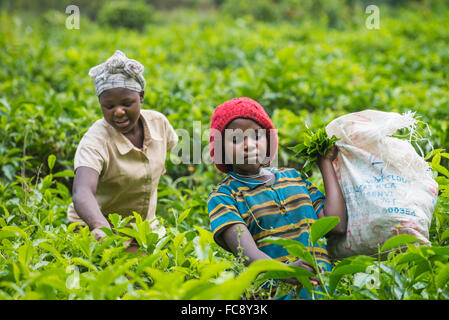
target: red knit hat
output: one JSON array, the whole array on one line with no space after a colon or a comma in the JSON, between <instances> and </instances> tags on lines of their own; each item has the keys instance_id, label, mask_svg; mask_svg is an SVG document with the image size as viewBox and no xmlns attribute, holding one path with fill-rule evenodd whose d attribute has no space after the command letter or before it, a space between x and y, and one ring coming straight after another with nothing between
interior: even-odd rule
<instances>
[{"instance_id":1,"label":"red knit hat","mask_svg":"<svg viewBox=\"0 0 449 320\"><path fill-rule=\"evenodd\" d=\"M263 128L267 130L268 151L269 153L268 161L264 165L271 163L276 156L278 145L277 133L268 115L260 104L250 98L245 97L235 98L227 101L217 107L212 115L210 127L210 156L217 169L224 173L229 171L228 165L224 164L220 153L213 152L218 148L222 149L221 138L216 140L213 133L215 128L216 132L220 132L221 137L228 124L236 118L245 118L250 119L258 123Z\"/></svg>"}]
</instances>

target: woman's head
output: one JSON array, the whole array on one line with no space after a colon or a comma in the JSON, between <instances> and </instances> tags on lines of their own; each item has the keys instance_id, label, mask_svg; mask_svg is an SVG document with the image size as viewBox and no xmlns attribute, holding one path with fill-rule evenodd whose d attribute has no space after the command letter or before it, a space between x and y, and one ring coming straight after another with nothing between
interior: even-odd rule
<instances>
[{"instance_id":1,"label":"woman's head","mask_svg":"<svg viewBox=\"0 0 449 320\"><path fill-rule=\"evenodd\" d=\"M223 172L233 171L244 174L252 174L257 173L260 167L268 165L274 158L276 154L278 144L276 131L269 117L261 105L249 98L235 98L224 103L216 108L212 117L210 135L210 152L212 160L218 169Z\"/></svg>"},{"instance_id":2,"label":"woman's head","mask_svg":"<svg viewBox=\"0 0 449 320\"><path fill-rule=\"evenodd\" d=\"M128 59L124 53L117 49L114 54L103 63L90 69L89 74L94 80L95 89L98 97L106 90L114 88L124 88L141 93L145 88L145 80L143 76L144 66L137 61L132 59Z\"/></svg>"},{"instance_id":3,"label":"woman's head","mask_svg":"<svg viewBox=\"0 0 449 320\"><path fill-rule=\"evenodd\" d=\"M109 124L122 133L128 133L134 129L140 116L140 107L143 100L145 84L145 80L142 75L144 68L142 64L135 60L127 58L123 52L116 50L113 56L103 63L90 69L89 74L94 80L95 89L99 100L104 118Z\"/></svg>"},{"instance_id":4,"label":"woman's head","mask_svg":"<svg viewBox=\"0 0 449 320\"><path fill-rule=\"evenodd\" d=\"M143 101L144 92L142 90L140 93L126 88L112 88L102 92L99 98L99 100L104 119L113 127L120 132L124 134L132 131L136 126L140 116L141 104Z\"/></svg>"}]
</instances>

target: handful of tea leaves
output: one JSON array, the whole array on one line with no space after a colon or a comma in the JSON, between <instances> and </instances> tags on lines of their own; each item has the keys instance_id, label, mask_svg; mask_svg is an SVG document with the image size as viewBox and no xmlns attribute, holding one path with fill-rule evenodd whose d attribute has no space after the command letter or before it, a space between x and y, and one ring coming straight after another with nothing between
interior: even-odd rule
<instances>
[{"instance_id":1,"label":"handful of tea leaves","mask_svg":"<svg viewBox=\"0 0 449 320\"><path fill-rule=\"evenodd\" d=\"M309 128L303 135L304 139L302 143L300 143L294 147L290 148L292 150L296 152L296 156L306 160L301 171L305 172L309 171L320 156L323 156L329 154L332 147L335 143L339 139L335 137L329 138L325 129L321 128L314 132Z\"/></svg>"}]
</instances>

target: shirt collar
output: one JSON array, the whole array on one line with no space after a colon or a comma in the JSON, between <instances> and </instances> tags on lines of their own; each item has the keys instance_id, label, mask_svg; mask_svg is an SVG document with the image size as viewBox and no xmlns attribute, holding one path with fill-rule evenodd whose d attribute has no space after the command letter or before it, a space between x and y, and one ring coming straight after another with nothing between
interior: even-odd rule
<instances>
[{"instance_id":1,"label":"shirt collar","mask_svg":"<svg viewBox=\"0 0 449 320\"><path fill-rule=\"evenodd\" d=\"M253 189L263 184L264 184L264 182L259 180L247 178L239 175L236 173L232 171L226 173L234 179L240 182L251 189ZM279 175L278 171L273 168L266 168L275 174L275 180L273 184L274 184L278 181L279 177Z\"/></svg>"},{"instance_id":2,"label":"shirt collar","mask_svg":"<svg viewBox=\"0 0 449 320\"><path fill-rule=\"evenodd\" d=\"M121 155L125 154L136 148L128 138L123 134L114 128L104 119L106 125L110 130L112 134L112 138L115 143L118 150ZM152 130L147 120L141 113L140 118L142 121L144 132L144 138L142 150L144 153L152 140L162 140L159 134L154 130Z\"/></svg>"}]
</instances>

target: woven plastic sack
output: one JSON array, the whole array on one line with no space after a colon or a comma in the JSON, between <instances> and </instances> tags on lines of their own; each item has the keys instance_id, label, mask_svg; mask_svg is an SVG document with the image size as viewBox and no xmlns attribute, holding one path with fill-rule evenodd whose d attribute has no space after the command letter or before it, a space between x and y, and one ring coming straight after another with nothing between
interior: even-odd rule
<instances>
[{"instance_id":1,"label":"woven plastic sack","mask_svg":"<svg viewBox=\"0 0 449 320\"><path fill-rule=\"evenodd\" d=\"M336 144L339 150L338 157L333 163L342 192L346 202L348 217L347 232L345 236L330 238L328 244L329 253L334 258L339 259L359 254L376 255L379 247L388 239L397 234L410 234L420 239L423 244L429 244L429 229L437 198L438 185L432 177L432 171L424 159L416 152L411 143L413 134L417 121L410 112L402 115L397 113L367 110L338 117L327 125L326 130L329 136L335 136L340 139ZM391 136L402 128L409 129L410 139L400 139Z\"/></svg>"}]
</instances>

